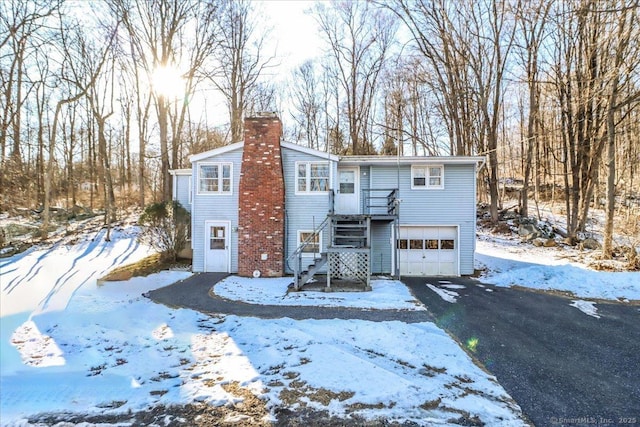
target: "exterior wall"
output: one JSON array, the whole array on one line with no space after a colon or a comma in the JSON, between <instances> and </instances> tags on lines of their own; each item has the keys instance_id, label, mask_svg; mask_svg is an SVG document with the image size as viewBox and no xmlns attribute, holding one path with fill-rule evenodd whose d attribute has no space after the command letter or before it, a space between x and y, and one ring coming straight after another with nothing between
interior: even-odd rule
<instances>
[{"instance_id":1,"label":"exterior wall","mask_svg":"<svg viewBox=\"0 0 640 427\"><path fill-rule=\"evenodd\" d=\"M393 222L372 222L371 235L371 254L372 258L371 267L371 272L374 274L392 274L392 266L393 246L391 242Z\"/></svg>"},{"instance_id":2,"label":"exterior wall","mask_svg":"<svg viewBox=\"0 0 640 427\"><path fill-rule=\"evenodd\" d=\"M239 228L238 245L239 259L238 274L249 278L255 270L260 271L264 277L280 277L284 274L285 205L285 192L280 141L282 125L279 119L274 116L245 118L243 161L239 189Z\"/></svg>"},{"instance_id":3,"label":"exterior wall","mask_svg":"<svg viewBox=\"0 0 640 427\"><path fill-rule=\"evenodd\" d=\"M193 196L192 205L192 231L193 261L192 268L194 272L204 272L205 221L212 220L230 221L231 228L230 233L230 242L231 260L230 271L236 274L238 270L238 235L237 231L238 223L238 199L242 157L242 148L212 157L194 162L193 167L192 192ZM197 195L198 183L198 165L206 162L232 162L232 192L228 195Z\"/></svg>"},{"instance_id":4,"label":"exterior wall","mask_svg":"<svg viewBox=\"0 0 640 427\"><path fill-rule=\"evenodd\" d=\"M464 165L444 164L444 189L429 189L411 190L411 165L400 166L400 202L399 221L400 225L457 225L459 229L459 262L460 274L472 274L474 270L475 230L476 221L475 176L475 166L471 164ZM379 188L397 182L398 168L391 166L381 167L372 168L371 178L372 188Z\"/></svg>"},{"instance_id":5,"label":"exterior wall","mask_svg":"<svg viewBox=\"0 0 640 427\"><path fill-rule=\"evenodd\" d=\"M287 197L285 201L286 211L286 235L285 250L286 254L285 261L294 252L298 245L297 238L297 230L307 230L311 231L322 223L329 213L329 193L309 194L295 194L296 182L296 162L313 161L329 161L331 174L330 183L330 188L332 188L337 169L336 162L329 160L325 157L321 157L289 149L283 148L282 153L285 185ZM327 228L321 238L322 250L326 249L329 237ZM285 272L289 274L293 273L293 264L294 260L285 263ZM309 264L314 259L308 258Z\"/></svg>"},{"instance_id":6,"label":"exterior wall","mask_svg":"<svg viewBox=\"0 0 640 427\"><path fill-rule=\"evenodd\" d=\"M174 176L174 200L178 201L184 208L190 212L192 208L191 203L190 185L191 181L191 175L184 175L180 174Z\"/></svg>"},{"instance_id":7,"label":"exterior wall","mask_svg":"<svg viewBox=\"0 0 640 427\"><path fill-rule=\"evenodd\" d=\"M360 212L365 212L365 207L364 205L366 201L367 192L370 188L370 166L362 165L360 167L360 206Z\"/></svg>"},{"instance_id":8,"label":"exterior wall","mask_svg":"<svg viewBox=\"0 0 640 427\"><path fill-rule=\"evenodd\" d=\"M401 165L399 170L395 164L383 166L360 164L360 188L362 201L362 190L399 187L401 199L399 225L446 225L459 227L459 274L473 274L475 245L476 203L475 164L444 164L444 189L411 190L411 165ZM186 207L191 207L192 223L193 271L204 271L204 226L206 220L230 221L231 273L238 273L238 238L239 184L242 167L243 147L193 162L192 195L192 205L188 203L189 192L184 189L189 184L188 176L176 175L176 198ZM287 258L297 247L298 230L313 230L325 219L329 211L329 194L295 194L296 182L296 161L329 161L331 174L330 187L335 189L338 163L324 156L282 147L281 152L285 191L284 274L292 273L293 262L287 263ZM198 164L208 162L232 162L232 193L228 195L197 195ZM372 228L372 273L392 273L392 259L395 243L391 241L394 222L374 222ZM327 229L322 236L323 251L329 243Z\"/></svg>"}]
</instances>

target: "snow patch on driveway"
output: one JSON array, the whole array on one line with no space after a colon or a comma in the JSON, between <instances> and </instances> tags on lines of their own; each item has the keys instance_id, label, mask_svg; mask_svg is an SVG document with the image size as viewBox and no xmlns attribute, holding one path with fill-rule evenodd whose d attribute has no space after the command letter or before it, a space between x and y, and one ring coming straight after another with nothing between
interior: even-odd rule
<instances>
[{"instance_id":1,"label":"snow patch on driveway","mask_svg":"<svg viewBox=\"0 0 640 427\"><path fill-rule=\"evenodd\" d=\"M569 305L578 309L584 313L588 315L596 318L600 318L600 315L597 314L597 309L594 302L582 300L573 300L573 303Z\"/></svg>"},{"instance_id":2,"label":"snow patch on driveway","mask_svg":"<svg viewBox=\"0 0 640 427\"><path fill-rule=\"evenodd\" d=\"M441 289L431 284L427 284L426 286L428 287L445 301L451 303L456 303L459 296L457 292L444 289Z\"/></svg>"},{"instance_id":3,"label":"snow patch on driveway","mask_svg":"<svg viewBox=\"0 0 640 427\"><path fill-rule=\"evenodd\" d=\"M453 289L463 289L467 288L463 285L455 284L445 284L440 286L444 287L442 288Z\"/></svg>"}]
</instances>

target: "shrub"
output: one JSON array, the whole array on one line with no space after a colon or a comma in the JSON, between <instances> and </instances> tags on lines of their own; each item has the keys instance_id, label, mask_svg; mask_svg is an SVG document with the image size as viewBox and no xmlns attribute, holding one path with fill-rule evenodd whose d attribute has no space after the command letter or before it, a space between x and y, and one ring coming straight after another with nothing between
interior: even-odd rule
<instances>
[{"instance_id":1,"label":"shrub","mask_svg":"<svg viewBox=\"0 0 640 427\"><path fill-rule=\"evenodd\" d=\"M186 247L190 226L190 213L178 202L175 201L171 202L162 202L156 203L146 206L139 220L141 231L138 237L138 241L149 246L158 251L165 260L171 261L175 261L179 252Z\"/></svg>"}]
</instances>

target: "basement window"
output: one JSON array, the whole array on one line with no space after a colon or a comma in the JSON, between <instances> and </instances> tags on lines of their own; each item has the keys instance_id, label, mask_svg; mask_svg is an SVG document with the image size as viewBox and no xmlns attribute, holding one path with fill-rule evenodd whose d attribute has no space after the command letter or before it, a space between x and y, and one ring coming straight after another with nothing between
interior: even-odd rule
<instances>
[{"instance_id":1,"label":"basement window","mask_svg":"<svg viewBox=\"0 0 640 427\"><path fill-rule=\"evenodd\" d=\"M313 193L323 193L329 191L329 179L330 175L328 162L296 162L296 194Z\"/></svg>"},{"instance_id":2,"label":"basement window","mask_svg":"<svg viewBox=\"0 0 640 427\"><path fill-rule=\"evenodd\" d=\"M412 176L411 189L444 189L444 169L442 165L414 166L411 169Z\"/></svg>"},{"instance_id":3,"label":"basement window","mask_svg":"<svg viewBox=\"0 0 640 427\"><path fill-rule=\"evenodd\" d=\"M231 183L232 179L232 163L203 163L198 166L198 194L223 194L228 195L232 193L232 187Z\"/></svg>"},{"instance_id":4,"label":"basement window","mask_svg":"<svg viewBox=\"0 0 640 427\"><path fill-rule=\"evenodd\" d=\"M320 253L321 245L321 236L319 233L315 233L311 230L298 230L298 247L304 243L302 242L307 242L306 246L301 251L303 256L312 256Z\"/></svg>"}]
</instances>

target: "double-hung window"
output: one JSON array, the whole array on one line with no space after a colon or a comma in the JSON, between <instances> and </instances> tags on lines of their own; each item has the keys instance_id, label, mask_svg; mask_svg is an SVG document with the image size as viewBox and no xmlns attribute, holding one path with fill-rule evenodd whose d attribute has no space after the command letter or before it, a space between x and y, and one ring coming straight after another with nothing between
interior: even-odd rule
<instances>
[{"instance_id":1,"label":"double-hung window","mask_svg":"<svg viewBox=\"0 0 640 427\"><path fill-rule=\"evenodd\" d=\"M412 178L411 187L413 189L444 189L444 169L442 165L433 165L417 166L413 165L411 171L411 180Z\"/></svg>"},{"instance_id":2,"label":"double-hung window","mask_svg":"<svg viewBox=\"0 0 640 427\"><path fill-rule=\"evenodd\" d=\"M232 190L232 163L204 163L199 165L198 170L198 194L231 194Z\"/></svg>"},{"instance_id":3,"label":"double-hung window","mask_svg":"<svg viewBox=\"0 0 640 427\"><path fill-rule=\"evenodd\" d=\"M304 242L305 246L301 250L303 256L313 256L319 254L321 249L321 234L312 232L311 230L298 230L298 246L301 246Z\"/></svg>"},{"instance_id":4,"label":"double-hung window","mask_svg":"<svg viewBox=\"0 0 640 427\"><path fill-rule=\"evenodd\" d=\"M329 179L330 175L328 162L296 162L296 193L319 193L329 191Z\"/></svg>"}]
</instances>

